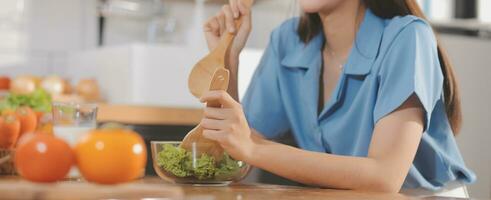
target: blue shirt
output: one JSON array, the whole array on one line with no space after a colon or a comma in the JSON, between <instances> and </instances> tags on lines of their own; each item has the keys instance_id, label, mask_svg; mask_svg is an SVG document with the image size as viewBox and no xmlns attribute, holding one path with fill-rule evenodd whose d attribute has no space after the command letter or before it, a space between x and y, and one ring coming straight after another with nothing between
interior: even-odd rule
<instances>
[{"instance_id":1,"label":"blue shirt","mask_svg":"<svg viewBox=\"0 0 491 200\"><path fill-rule=\"evenodd\" d=\"M270 42L264 54L243 100L243 108L250 126L268 138L274 138L290 130L299 146L306 150L342 155L366 157L375 124L403 104L412 94L416 94L423 106L426 113L424 132L414 160L405 181L403 188L413 188L420 187L432 190L440 189L449 181L473 182L476 178L473 172L467 169L457 147L445 110L443 96L443 77L437 52L436 40L430 26L424 21L414 16L397 17L390 19L383 19L367 10L359 29L352 49L336 87L320 114L318 110L319 85L322 63L322 48L324 41L324 36L321 32L306 44L301 41L296 31L300 19L294 18L285 22L271 34Z\"/></svg>"}]
</instances>

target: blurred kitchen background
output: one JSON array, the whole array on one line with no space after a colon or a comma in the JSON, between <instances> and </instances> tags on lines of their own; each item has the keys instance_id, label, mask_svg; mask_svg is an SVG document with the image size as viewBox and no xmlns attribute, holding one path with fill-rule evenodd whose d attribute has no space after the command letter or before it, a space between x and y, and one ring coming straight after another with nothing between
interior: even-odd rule
<instances>
[{"instance_id":1,"label":"blurred kitchen background","mask_svg":"<svg viewBox=\"0 0 491 200\"><path fill-rule=\"evenodd\" d=\"M13 78L22 75L46 76L57 75L74 84L81 79L94 78L98 83L104 101L111 104L153 106L171 108L199 108L203 106L187 91L187 75L195 62L207 52L206 44L201 30L203 21L217 12L225 1L221 0L0 0L0 76L9 76ZM457 140L467 163L478 175L477 183L469 187L472 197L491 198L491 192L491 92L489 78L491 72L491 0L419 0L420 4L440 35L440 40L449 52L461 84L465 120L463 129ZM251 76L269 39L269 33L285 19L298 15L298 6L295 0L257 0L253 8L253 31L246 48L241 57L239 88L241 96L245 92ZM157 139L179 140L193 125L171 124L159 125L129 124L146 136L146 140ZM283 181L263 172L255 171L247 181L261 181L268 182ZM150 167L147 173L153 173Z\"/></svg>"}]
</instances>

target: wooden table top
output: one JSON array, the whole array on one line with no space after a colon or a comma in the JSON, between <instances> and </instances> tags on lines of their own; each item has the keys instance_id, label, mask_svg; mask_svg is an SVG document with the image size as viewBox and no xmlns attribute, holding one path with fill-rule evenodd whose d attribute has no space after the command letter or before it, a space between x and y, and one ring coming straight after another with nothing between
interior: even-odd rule
<instances>
[{"instance_id":1,"label":"wooden table top","mask_svg":"<svg viewBox=\"0 0 491 200\"><path fill-rule=\"evenodd\" d=\"M235 184L228 186L221 187L215 186L202 186L180 185L166 183L161 179L154 177L145 178L130 183L112 186L92 184L84 182L65 181L54 184L37 184L28 182L17 177L0 177L0 199L110 199L141 199L145 198L152 199L182 199L189 200L202 199L219 200L232 199L236 200L273 199L281 199L285 200L294 199L307 199L311 200L324 199L388 199L393 200L416 199L398 194L389 194L351 191L343 190L323 189L263 184ZM449 200L453 198L432 197L428 197L429 200Z\"/></svg>"},{"instance_id":2,"label":"wooden table top","mask_svg":"<svg viewBox=\"0 0 491 200\"><path fill-rule=\"evenodd\" d=\"M156 106L134 105L101 104L98 104L98 113L97 120L100 122L115 122L136 125L188 125L193 126L199 123L202 117L202 110L193 108L182 108L164 107Z\"/></svg>"}]
</instances>

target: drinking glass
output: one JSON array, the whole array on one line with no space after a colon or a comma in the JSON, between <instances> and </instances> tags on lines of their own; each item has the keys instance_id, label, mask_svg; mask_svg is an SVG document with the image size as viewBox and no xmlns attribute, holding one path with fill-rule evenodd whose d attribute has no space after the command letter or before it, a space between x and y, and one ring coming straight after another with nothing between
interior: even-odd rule
<instances>
[{"instance_id":1,"label":"drinking glass","mask_svg":"<svg viewBox=\"0 0 491 200\"><path fill-rule=\"evenodd\" d=\"M89 133L89 131L96 128L97 122L96 120L97 116L97 105L95 104L80 103L68 102L52 102L53 127L53 131L55 136L66 141L71 147L74 147L78 141L84 136ZM69 178L76 178L80 177L78 170L74 166L69 173Z\"/></svg>"}]
</instances>

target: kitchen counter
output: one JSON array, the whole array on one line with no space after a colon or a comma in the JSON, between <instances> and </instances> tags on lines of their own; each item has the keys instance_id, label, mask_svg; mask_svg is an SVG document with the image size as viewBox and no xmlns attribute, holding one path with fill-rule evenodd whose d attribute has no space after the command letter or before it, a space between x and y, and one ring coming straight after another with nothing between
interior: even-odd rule
<instances>
[{"instance_id":1,"label":"kitchen counter","mask_svg":"<svg viewBox=\"0 0 491 200\"><path fill-rule=\"evenodd\" d=\"M98 114L97 118L98 122L115 122L136 125L187 125L194 126L200 122L202 115L202 109L188 108L166 107L155 106L133 105L105 104L98 104Z\"/></svg>"},{"instance_id":2,"label":"kitchen counter","mask_svg":"<svg viewBox=\"0 0 491 200\"><path fill-rule=\"evenodd\" d=\"M156 177L149 177L135 181L131 183L112 186L90 184L85 182L71 181L66 181L53 184L36 184L28 182L17 177L0 177L0 197L3 199L107 199L141 199L145 198L158 199L235 199L239 200L246 199L281 199L285 200L302 198L311 200L322 199L388 199L392 200L415 199L398 194L389 194L365 192L359 192L343 190L323 189L262 184L237 184L226 187L208 186L210 187L169 184ZM429 197L424 199L446 200L453 198Z\"/></svg>"}]
</instances>

